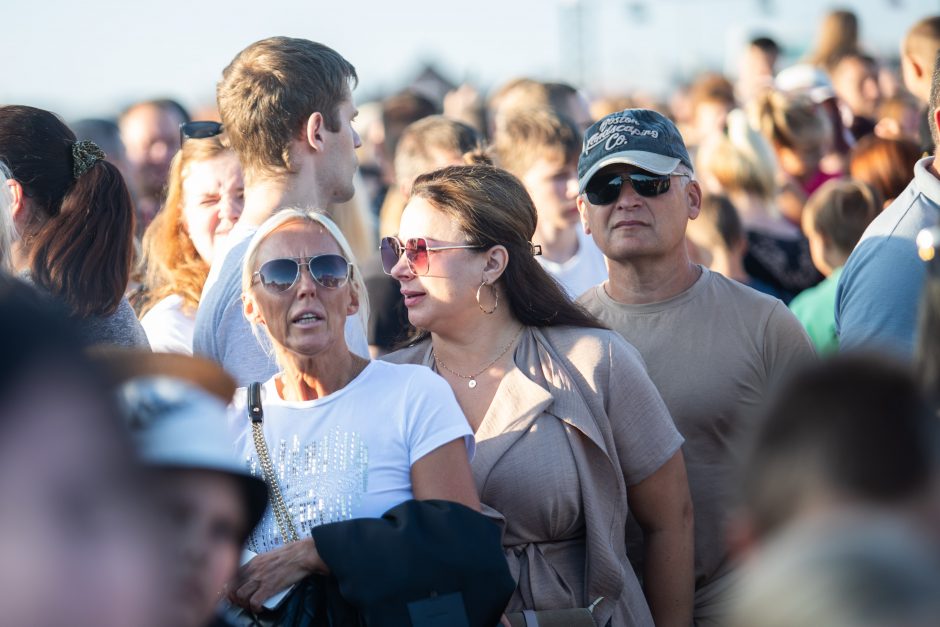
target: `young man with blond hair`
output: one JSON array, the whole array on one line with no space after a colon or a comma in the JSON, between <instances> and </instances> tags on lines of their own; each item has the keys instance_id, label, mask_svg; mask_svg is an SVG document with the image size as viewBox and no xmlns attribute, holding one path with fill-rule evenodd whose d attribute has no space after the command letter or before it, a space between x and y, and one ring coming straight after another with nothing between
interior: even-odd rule
<instances>
[{"instance_id":1,"label":"young man with blond hair","mask_svg":"<svg viewBox=\"0 0 940 627\"><path fill-rule=\"evenodd\" d=\"M498 165L521 179L539 214L533 243L541 246L541 255L536 258L543 267L561 284L572 299L607 278L607 269L603 255L581 226L576 202L577 192L577 162L580 149L581 135L573 123L548 109L530 109L513 112L502 123L492 150Z\"/></svg>"},{"instance_id":2,"label":"young man with blond hair","mask_svg":"<svg viewBox=\"0 0 940 627\"><path fill-rule=\"evenodd\" d=\"M356 68L334 50L310 40L274 36L254 43L239 53L224 71L216 92L224 129L244 168L245 204L240 219L230 234L227 254L217 256L205 288L196 319L194 353L207 356L222 364L241 386L269 379L277 370L274 360L261 348L241 310L241 269L248 243L259 226L279 209L288 207L324 209L330 204L350 200L354 192L352 180L358 166L355 150L362 142L351 124L357 113L351 93L357 82ZM356 315L347 320L347 340L354 351L368 357L363 327Z\"/></svg>"}]
</instances>

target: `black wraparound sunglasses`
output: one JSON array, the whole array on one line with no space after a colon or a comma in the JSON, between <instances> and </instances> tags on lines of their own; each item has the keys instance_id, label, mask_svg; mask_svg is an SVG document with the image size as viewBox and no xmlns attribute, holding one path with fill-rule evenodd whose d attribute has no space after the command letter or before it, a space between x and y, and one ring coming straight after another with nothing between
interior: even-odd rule
<instances>
[{"instance_id":1,"label":"black wraparound sunglasses","mask_svg":"<svg viewBox=\"0 0 940 627\"><path fill-rule=\"evenodd\" d=\"M597 174L586 184L585 193L588 201L595 205L606 205L615 202L619 197L625 181L629 180L637 194L644 197L654 197L666 193L671 188L671 176L686 176L691 178L690 174L680 173L658 175L639 173L622 174L618 173Z\"/></svg>"},{"instance_id":2,"label":"black wraparound sunglasses","mask_svg":"<svg viewBox=\"0 0 940 627\"><path fill-rule=\"evenodd\" d=\"M202 139L220 135L223 131L223 126L220 122L210 121L193 121L180 124L180 146L184 143L186 139Z\"/></svg>"}]
</instances>

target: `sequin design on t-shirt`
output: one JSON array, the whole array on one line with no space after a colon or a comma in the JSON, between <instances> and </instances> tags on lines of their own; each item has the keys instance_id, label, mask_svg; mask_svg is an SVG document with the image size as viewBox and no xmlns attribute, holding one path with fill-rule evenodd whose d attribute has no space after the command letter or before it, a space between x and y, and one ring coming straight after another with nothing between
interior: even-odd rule
<instances>
[{"instance_id":1,"label":"sequin design on t-shirt","mask_svg":"<svg viewBox=\"0 0 940 627\"><path fill-rule=\"evenodd\" d=\"M352 519L355 508L368 488L368 448L358 433L343 430L335 425L321 440L303 445L297 435L278 441L270 450L271 460L277 474L280 487L299 538L310 537L310 530L317 525ZM258 553L269 551L284 544L270 505L262 521L256 528L249 541L249 548ZM248 468L252 475L263 478L263 473L255 453L248 457Z\"/></svg>"}]
</instances>

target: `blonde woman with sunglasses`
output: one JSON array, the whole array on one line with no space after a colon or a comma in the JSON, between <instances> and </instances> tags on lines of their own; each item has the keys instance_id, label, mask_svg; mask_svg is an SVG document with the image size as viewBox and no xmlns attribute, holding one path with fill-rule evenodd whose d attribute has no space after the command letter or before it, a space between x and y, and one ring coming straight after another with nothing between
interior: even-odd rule
<instances>
[{"instance_id":1,"label":"blonde woman with sunglasses","mask_svg":"<svg viewBox=\"0 0 940 627\"><path fill-rule=\"evenodd\" d=\"M263 444L277 473L277 481L287 512L269 509L249 540L249 548L259 554L244 567L229 596L236 604L258 610L264 600L308 575L327 571L309 532L317 525L365 517L376 517L408 499L443 499L480 509L469 465L474 438L447 382L425 368L365 360L348 350L345 335L346 318L360 310L367 319L367 293L347 241L332 220L315 212L283 209L262 224L247 248L242 277L244 314L273 353L281 371L261 385L260 397L263 413ZM245 388L237 391L229 420L238 453L256 476L263 476L264 453L253 436Z\"/></svg>"}]
</instances>

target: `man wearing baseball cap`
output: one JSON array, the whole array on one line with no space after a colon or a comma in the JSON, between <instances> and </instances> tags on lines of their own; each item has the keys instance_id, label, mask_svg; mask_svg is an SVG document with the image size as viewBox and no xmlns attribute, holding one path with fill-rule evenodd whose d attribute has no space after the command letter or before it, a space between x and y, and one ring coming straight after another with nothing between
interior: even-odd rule
<instances>
[{"instance_id":1,"label":"man wearing baseball cap","mask_svg":"<svg viewBox=\"0 0 940 627\"><path fill-rule=\"evenodd\" d=\"M814 351L801 326L783 303L690 261L685 236L687 221L697 218L703 195L683 139L672 121L652 110L630 109L606 116L587 130L578 166L579 194L577 201L583 224L609 261L609 279L586 292L579 301L610 328L620 333L639 350L682 435L695 514L695 574L694 621L697 626L722 624L732 578L724 528L734 489L738 440L752 430L751 415L772 387L796 367L814 359ZM638 573L643 573L640 563L642 538L636 525L628 526L630 556Z\"/></svg>"}]
</instances>

